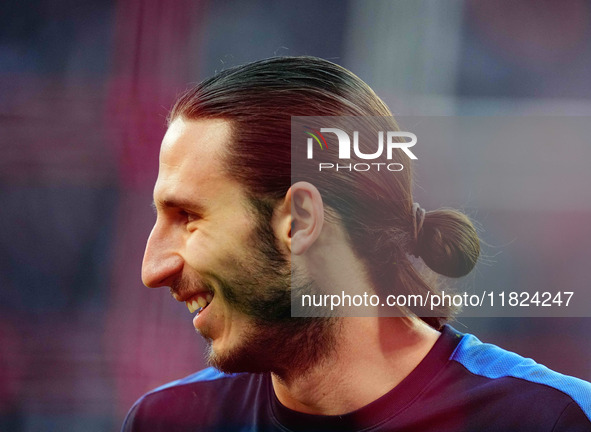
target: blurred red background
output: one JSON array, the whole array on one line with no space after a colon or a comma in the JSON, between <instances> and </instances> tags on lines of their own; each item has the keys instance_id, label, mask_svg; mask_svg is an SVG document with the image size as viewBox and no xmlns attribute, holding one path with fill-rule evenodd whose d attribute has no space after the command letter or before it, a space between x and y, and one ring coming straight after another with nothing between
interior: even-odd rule
<instances>
[{"instance_id":1,"label":"blurred red background","mask_svg":"<svg viewBox=\"0 0 591 432\"><path fill-rule=\"evenodd\" d=\"M176 96L188 86L225 67L275 55L315 55L335 61L357 73L381 95L397 115L530 115L587 116L591 114L591 12L588 2L571 0L562 2L392 1L238 1L146 0L90 1L8 0L0 17L0 113L0 221L0 431L73 430L96 431L117 430L131 403L149 389L203 367L203 344L193 329L186 307L173 301L166 290L149 290L141 285L140 272L143 249L154 218L150 206L160 141L165 129L165 118ZM583 289L589 287L587 261L591 254L589 179L569 172L555 173L541 200L522 199L512 192L520 179L543 174L520 166L504 166L496 179L500 193L486 193L473 185L490 158L501 157L509 143L471 154L440 172L419 168L419 200L427 209L441 205L464 207L485 228L484 239L494 247L484 249L494 262L478 269L472 283L513 287L538 286L542 289ZM502 319L462 319L453 325L561 371L591 380L591 348L587 341L590 318ZM589 149L573 149L566 158L589 160ZM461 170L459 164L472 166L472 171Z\"/></svg>"}]
</instances>

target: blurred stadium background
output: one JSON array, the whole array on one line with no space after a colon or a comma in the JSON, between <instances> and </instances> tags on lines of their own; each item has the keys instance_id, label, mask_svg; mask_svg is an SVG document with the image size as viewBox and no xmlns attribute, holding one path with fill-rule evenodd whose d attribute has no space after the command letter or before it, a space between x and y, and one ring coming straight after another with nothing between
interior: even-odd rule
<instances>
[{"instance_id":1,"label":"blurred stadium background","mask_svg":"<svg viewBox=\"0 0 591 432\"><path fill-rule=\"evenodd\" d=\"M116 431L130 406L144 391L202 368L202 342L194 332L186 306L172 301L167 291L145 289L140 282L141 257L154 217L150 207L160 141L165 129L165 117L174 99L188 85L226 67L276 55L314 55L332 60L356 72L389 104L395 115L528 115L591 116L591 3L583 0L540 1L435 1L253 0L231 1L178 0L7 0L0 16L0 404L0 431ZM417 164L420 181L419 200L427 210L443 205L465 208L483 227L493 264L480 267L469 283L511 287L539 286L541 290L589 289L591 187L585 164L590 160L589 147L551 154L534 143L508 143L446 160L444 165ZM588 318L486 319L462 319L453 325L568 374L591 380L591 350ZM531 159L528 164L505 164L507 150L516 147ZM567 158L560 173L545 168L556 158Z\"/></svg>"}]
</instances>

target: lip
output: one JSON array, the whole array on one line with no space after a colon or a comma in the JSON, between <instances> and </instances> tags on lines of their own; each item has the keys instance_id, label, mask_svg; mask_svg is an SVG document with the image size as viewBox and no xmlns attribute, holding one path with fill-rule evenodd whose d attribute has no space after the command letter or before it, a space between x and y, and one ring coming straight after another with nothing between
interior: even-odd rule
<instances>
[{"instance_id":1,"label":"lip","mask_svg":"<svg viewBox=\"0 0 591 432\"><path fill-rule=\"evenodd\" d=\"M215 296L210 303L204 308L199 310L193 318L193 324L196 330L200 331L200 327L202 327L204 322L207 318L212 303L215 299Z\"/></svg>"},{"instance_id":2,"label":"lip","mask_svg":"<svg viewBox=\"0 0 591 432\"><path fill-rule=\"evenodd\" d=\"M204 308L200 308L194 309L198 311L193 318L193 324L195 328L199 331L199 327L203 327L203 323L205 318L208 314L208 310L211 304L215 298L214 292L207 290L201 290L189 293L183 292L182 294L177 292L171 292L174 299L180 302L183 302L188 305L188 304L198 300L199 296L207 299L209 296L208 305ZM190 312L194 313L190 307L189 309Z\"/></svg>"},{"instance_id":3,"label":"lip","mask_svg":"<svg viewBox=\"0 0 591 432\"><path fill-rule=\"evenodd\" d=\"M177 301L187 303L185 302L195 300L200 296L205 297L208 295L214 295L213 291L207 290L202 290L200 291L199 291L188 293L181 295L177 293L172 293L173 298Z\"/></svg>"}]
</instances>

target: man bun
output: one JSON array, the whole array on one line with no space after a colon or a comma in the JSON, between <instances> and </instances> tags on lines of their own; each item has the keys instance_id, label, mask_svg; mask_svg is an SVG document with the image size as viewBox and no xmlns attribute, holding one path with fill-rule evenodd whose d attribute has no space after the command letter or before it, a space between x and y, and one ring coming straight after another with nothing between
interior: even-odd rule
<instances>
[{"instance_id":1,"label":"man bun","mask_svg":"<svg viewBox=\"0 0 591 432\"><path fill-rule=\"evenodd\" d=\"M420 256L428 267L442 275L455 278L465 276L474 268L480 253L480 243L477 232L469 218L461 212L451 209L441 209L433 211L426 212L421 230L417 233L417 241L415 255Z\"/></svg>"}]
</instances>

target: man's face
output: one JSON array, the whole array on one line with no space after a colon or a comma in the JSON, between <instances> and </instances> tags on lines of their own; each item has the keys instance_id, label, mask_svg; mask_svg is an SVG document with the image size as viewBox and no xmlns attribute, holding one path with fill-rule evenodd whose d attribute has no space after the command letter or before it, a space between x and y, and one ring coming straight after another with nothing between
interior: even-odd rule
<instances>
[{"instance_id":1,"label":"man's face","mask_svg":"<svg viewBox=\"0 0 591 432\"><path fill-rule=\"evenodd\" d=\"M159 173L154 192L157 220L147 244L142 269L143 283L149 287L169 286L174 299L192 304L208 304L193 319L194 327L211 342L209 361L215 366L230 372L246 370L253 371L272 370L293 361L305 364L315 360L305 353L294 355L298 338L307 339L309 332L320 333L319 343L329 343L321 336L327 325L323 320L290 319L290 268L287 249L277 242L270 222L255 216L243 186L224 173L224 151L231 142L231 130L227 121L210 119L188 120L177 118L169 127L161 147Z\"/></svg>"}]
</instances>

